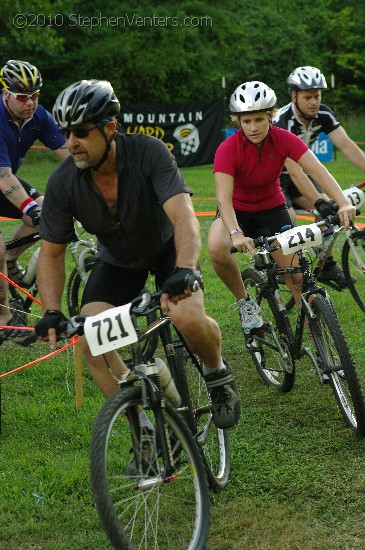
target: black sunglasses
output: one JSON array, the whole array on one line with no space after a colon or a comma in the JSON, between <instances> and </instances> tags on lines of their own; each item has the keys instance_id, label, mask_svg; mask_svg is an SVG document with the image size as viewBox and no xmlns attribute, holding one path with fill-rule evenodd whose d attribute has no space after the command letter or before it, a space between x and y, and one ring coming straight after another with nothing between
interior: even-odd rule
<instances>
[{"instance_id":1,"label":"black sunglasses","mask_svg":"<svg viewBox=\"0 0 365 550\"><path fill-rule=\"evenodd\" d=\"M92 130L93 130L100 127L99 126L95 126L91 128L68 128L62 129L60 130L63 136L67 139L69 139L71 133L77 138L82 139L86 138Z\"/></svg>"}]
</instances>

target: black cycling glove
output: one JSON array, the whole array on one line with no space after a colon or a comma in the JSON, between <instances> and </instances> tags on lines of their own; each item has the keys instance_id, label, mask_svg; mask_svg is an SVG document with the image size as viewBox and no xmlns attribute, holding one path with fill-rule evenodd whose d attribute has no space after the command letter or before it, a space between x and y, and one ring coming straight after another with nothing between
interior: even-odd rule
<instances>
[{"instance_id":1,"label":"black cycling glove","mask_svg":"<svg viewBox=\"0 0 365 550\"><path fill-rule=\"evenodd\" d=\"M337 213L338 208L337 204L333 201L327 201L323 199L318 199L314 204L315 207L318 212L323 219L331 215L336 215Z\"/></svg>"},{"instance_id":2,"label":"black cycling glove","mask_svg":"<svg viewBox=\"0 0 365 550\"><path fill-rule=\"evenodd\" d=\"M184 268L176 267L173 273L165 282L162 287L162 292L167 294L171 297L179 295L184 293L184 290L198 290L199 287L203 289L203 283L201 273L197 270L188 268Z\"/></svg>"},{"instance_id":3,"label":"black cycling glove","mask_svg":"<svg viewBox=\"0 0 365 550\"><path fill-rule=\"evenodd\" d=\"M40 222L41 213L42 209L39 207L37 207L27 212L27 214L32 220L32 225L35 227L39 226Z\"/></svg>"},{"instance_id":4,"label":"black cycling glove","mask_svg":"<svg viewBox=\"0 0 365 550\"><path fill-rule=\"evenodd\" d=\"M43 317L35 326L35 331L37 336L45 337L48 336L48 329L52 328L56 329L57 337L62 331L63 333L65 323L67 323L67 319L64 315L60 310L54 310L48 309L45 313Z\"/></svg>"}]
</instances>

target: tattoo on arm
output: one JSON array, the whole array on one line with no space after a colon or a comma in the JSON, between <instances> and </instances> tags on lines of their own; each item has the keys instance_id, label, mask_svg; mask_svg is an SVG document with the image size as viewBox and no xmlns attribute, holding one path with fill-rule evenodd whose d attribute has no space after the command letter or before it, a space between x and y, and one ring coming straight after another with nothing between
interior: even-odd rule
<instances>
[{"instance_id":1,"label":"tattoo on arm","mask_svg":"<svg viewBox=\"0 0 365 550\"><path fill-rule=\"evenodd\" d=\"M9 177L11 176L12 172L10 168L6 167L0 167L0 178Z\"/></svg>"},{"instance_id":2,"label":"tattoo on arm","mask_svg":"<svg viewBox=\"0 0 365 550\"><path fill-rule=\"evenodd\" d=\"M13 193L17 191L22 187L18 184L14 184L14 185L10 187L10 188L5 191L3 191L4 196L8 197L9 196L13 194Z\"/></svg>"}]
</instances>

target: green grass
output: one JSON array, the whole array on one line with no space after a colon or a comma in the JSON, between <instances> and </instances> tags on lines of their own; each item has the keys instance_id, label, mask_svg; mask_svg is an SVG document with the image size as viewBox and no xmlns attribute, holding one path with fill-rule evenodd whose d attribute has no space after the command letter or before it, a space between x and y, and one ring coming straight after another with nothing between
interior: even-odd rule
<instances>
[{"instance_id":1,"label":"green grass","mask_svg":"<svg viewBox=\"0 0 365 550\"><path fill-rule=\"evenodd\" d=\"M363 497L365 486L365 441L358 440L344 424L329 388L319 386L313 371L304 359L297 363L297 384L289 394L281 395L262 384L243 345L238 319L228 307L234 300L212 271L206 249L207 233L212 217L199 217L203 241L201 261L205 279L207 312L218 321L222 331L224 355L234 367L243 403L243 411L239 424L231 430L232 478L225 492L212 496L212 522L208 549L213 550L327 550L363 549L365 542L365 502ZM72 353L64 353L5 378L2 383L2 433L0 441L0 478L1 550L103 550L110 547L98 520L91 497L88 475L89 432L103 399L84 367L84 405L79 411L75 407L75 385ZM349 346L356 360L360 377L365 389L365 372L363 346L364 315L355 305L348 292L332 294ZM7 372L48 352L46 344L38 342L27 350L7 342L1 347L2 359L1 372ZM20 173L40 189L44 189L48 175L57 164L47 152L33 151ZM188 182L194 190L194 198L215 196L212 166L183 169ZM338 152L336 161L326 165L344 188L363 179L363 174L349 165ZM215 211L215 201L194 201L196 211ZM2 223L3 233L11 235L15 223Z\"/></svg>"}]
</instances>

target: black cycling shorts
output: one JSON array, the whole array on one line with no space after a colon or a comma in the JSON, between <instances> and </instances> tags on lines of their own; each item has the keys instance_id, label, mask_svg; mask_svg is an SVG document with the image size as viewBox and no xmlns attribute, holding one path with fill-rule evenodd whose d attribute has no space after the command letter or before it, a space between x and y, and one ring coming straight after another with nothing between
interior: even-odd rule
<instances>
[{"instance_id":1,"label":"black cycling shorts","mask_svg":"<svg viewBox=\"0 0 365 550\"><path fill-rule=\"evenodd\" d=\"M268 237L280 232L284 226L293 225L287 205L285 203L268 211L251 213L235 210L237 221L245 236L256 238L262 236ZM221 217L218 209L215 219Z\"/></svg>"},{"instance_id":2,"label":"black cycling shorts","mask_svg":"<svg viewBox=\"0 0 365 550\"><path fill-rule=\"evenodd\" d=\"M150 270L136 271L127 270L118 266L113 265L97 259L94 267L87 282L83 295L81 305L99 301L108 303L116 307L129 303L139 294L145 285L149 273L152 273L155 277L157 288L161 287L164 282L174 271L176 262L176 254L174 245L172 242L164 253Z\"/></svg>"},{"instance_id":3,"label":"black cycling shorts","mask_svg":"<svg viewBox=\"0 0 365 550\"><path fill-rule=\"evenodd\" d=\"M280 179L280 184L286 200L286 202L289 208L291 207L295 208L300 209L301 207L295 203L295 198L303 196L302 194L295 185L288 175L282 175ZM322 189L316 182L309 178L312 183L319 193L323 193Z\"/></svg>"},{"instance_id":4,"label":"black cycling shorts","mask_svg":"<svg viewBox=\"0 0 365 550\"><path fill-rule=\"evenodd\" d=\"M21 219L24 214L12 203L8 200L2 192L0 192L0 215L6 217L17 219ZM38 190L34 188L24 180L16 176L29 196L34 200L38 198L42 195Z\"/></svg>"}]
</instances>

